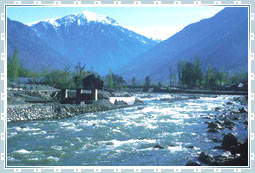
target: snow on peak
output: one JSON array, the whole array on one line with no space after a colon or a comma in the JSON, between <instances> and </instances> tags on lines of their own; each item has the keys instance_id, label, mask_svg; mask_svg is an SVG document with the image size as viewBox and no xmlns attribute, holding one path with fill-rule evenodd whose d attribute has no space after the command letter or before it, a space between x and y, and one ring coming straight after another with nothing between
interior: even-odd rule
<instances>
[{"instance_id":1,"label":"snow on peak","mask_svg":"<svg viewBox=\"0 0 255 173\"><path fill-rule=\"evenodd\" d=\"M30 26L34 25L40 22L45 22L50 24L54 26L54 27L58 27L63 24L66 25L76 22L77 22L78 25L80 25L92 22L100 23L104 24L108 24L118 26L120 25L113 19L107 16L103 15L99 15L93 12L87 11L82 11L82 12L65 16L61 18L60 17L52 19L48 19L40 21L36 21L31 23L26 24L29 26Z\"/></svg>"},{"instance_id":2,"label":"snow on peak","mask_svg":"<svg viewBox=\"0 0 255 173\"><path fill-rule=\"evenodd\" d=\"M113 19L109 17L104 15L100 15L93 12L87 11L82 11L81 13L75 14L79 17L83 17L82 18L87 20L88 24L90 22L99 22L105 24L119 25L118 24L114 19Z\"/></svg>"},{"instance_id":3,"label":"snow on peak","mask_svg":"<svg viewBox=\"0 0 255 173\"><path fill-rule=\"evenodd\" d=\"M59 17L57 18L48 19L44 20L36 21L29 23L25 24L29 26L35 25L41 22L44 22L49 23L56 26L60 26L59 25L56 21L56 20L61 19Z\"/></svg>"},{"instance_id":4,"label":"snow on peak","mask_svg":"<svg viewBox=\"0 0 255 173\"><path fill-rule=\"evenodd\" d=\"M56 19L50 19L46 20L46 22L52 24L52 25L57 27L61 25L57 22L59 18L54 18Z\"/></svg>"}]
</instances>

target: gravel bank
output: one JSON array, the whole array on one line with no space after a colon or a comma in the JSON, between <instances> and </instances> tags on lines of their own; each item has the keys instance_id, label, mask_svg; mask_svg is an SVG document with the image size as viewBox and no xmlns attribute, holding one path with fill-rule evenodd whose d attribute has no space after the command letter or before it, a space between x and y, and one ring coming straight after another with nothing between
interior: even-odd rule
<instances>
[{"instance_id":1,"label":"gravel bank","mask_svg":"<svg viewBox=\"0 0 255 173\"><path fill-rule=\"evenodd\" d=\"M101 92L99 95L99 100L94 102L93 104L83 104L79 105L71 104L61 104L58 98L58 93L46 94L39 91L9 91L8 94L7 122L25 121L30 120L53 119L61 119L71 117L82 114L92 112L103 111L139 105L143 104L143 102L138 100L137 99L133 105L128 105L127 103L119 101L112 104L109 100L109 96L114 95L106 91ZM31 103L31 99L33 102L37 101L42 103ZM116 93L120 95L123 94L128 95L125 93Z\"/></svg>"},{"instance_id":2,"label":"gravel bank","mask_svg":"<svg viewBox=\"0 0 255 173\"><path fill-rule=\"evenodd\" d=\"M61 119L71 117L82 114L92 112L103 111L115 109L118 109L131 106L141 105L143 103L139 101L136 101L134 105L128 105L123 102L119 102L114 104L112 104L107 100L101 100L99 101L89 105L80 105L62 104L58 103L42 104L17 105L12 105L8 106L7 111L7 122L25 121L28 120L50 119Z\"/></svg>"}]
</instances>

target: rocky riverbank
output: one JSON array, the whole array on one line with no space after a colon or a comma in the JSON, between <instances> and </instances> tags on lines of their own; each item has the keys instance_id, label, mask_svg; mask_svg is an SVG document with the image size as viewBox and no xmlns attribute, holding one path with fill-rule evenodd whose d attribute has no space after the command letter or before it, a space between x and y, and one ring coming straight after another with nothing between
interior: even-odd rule
<instances>
[{"instance_id":1,"label":"rocky riverbank","mask_svg":"<svg viewBox=\"0 0 255 173\"><path fill-rule=\"evenodd\" d=\"M71 117L85 113L103 111L117 109L133 106L140 105L144 103L136 99L134 105L129 105L122 101L116 101L113 105L107 98L110 94L105 92L100 94L100 99L91 104L83 104L79 105L73 104L62 104L58 101L56 92L50 95L48 95L40 92L17 91L13 92L8 92L7 122L11 122L31 120L54 119L61 119ZM31 100L40 102L42 103L30 103L26 100ZM122 95L119 92L118 95ZM125 94L127 93L122 93Z\"/></svg>"},{"instance_id":2,"label":"rocky riverbank","mask_svg":"<svg viewBox=\"0 0 255 173\"><path fill-rule=\"evenodd\" d=\"M215 114L209 115L201 115L201 118L209 120L205 122L208 126L208 134L220 134L221 138L215 138L211 141L220 144L213 149L222 151L222 154L214 156L208 153L211 151L201 151L197 158L189 158L187 162L186 166L201 166L205 165L214 166L248 166L248 114L247 110L248 106L248 98L244 96L233 97L233 102L228 102L221 107L214 108ZM236 136L234 131L237 127L237 126L247 130L247 137L245 141L240 141ZM236 103L239 103L239 107L236 106Z\"/></svg>"}]
</instances>

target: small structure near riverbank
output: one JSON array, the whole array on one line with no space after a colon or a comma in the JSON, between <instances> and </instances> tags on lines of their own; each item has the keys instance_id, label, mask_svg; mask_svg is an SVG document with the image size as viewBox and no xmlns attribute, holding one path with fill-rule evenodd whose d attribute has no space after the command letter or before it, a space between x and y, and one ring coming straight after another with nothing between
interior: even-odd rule
<instances>
[{"instance_id":1,"label":"small structure near riverbank","mask_svg":"<svg viewBox=\"0 0 255 173\"><path fill-rule=\"evenodd\" d=\"M82 102L87 103L92 103L92 102L97 100L98 98L98 90L103 90L104 88L104 82L93 74L89 75L83 79L83 88L76 89L76 96L73 98L69 97L68 90L69 89L62 89L61 92L61 103L72 103L81 104ZM90 90L90 92L86 92L83 90Z\"/></svg>"}]
</instances>

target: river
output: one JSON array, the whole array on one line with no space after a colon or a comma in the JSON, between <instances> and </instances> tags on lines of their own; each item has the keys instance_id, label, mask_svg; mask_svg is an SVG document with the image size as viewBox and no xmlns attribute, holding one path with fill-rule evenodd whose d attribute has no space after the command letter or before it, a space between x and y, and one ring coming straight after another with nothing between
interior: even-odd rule
<instances>
[{"instance_id":1,"label":"river","mask_svg":"<svg viewBox=\"0 0 255 173\"><path fill-rule=\"evenodd\" d=\"M213 138L222 139L222 134L230 132L229 129L225 129L219 133L207 133L207 123L209 119L201 118L201 115L214 115L221 114L213 110L217 107L221 107L228 102L234 103L237 109L241 103L233 102L233 96L210 96L202 95L198 96L161 94L138 94L135 96L144 101L145 105L101 112L83 114L72 118L57 120L30 121L24 122L8 123L7 134L7 166L34 166L38 165L43 166L51 165L66 166L104 166L108 165L115 166L177 166L186 164L188 158L196 158L202 150L213 155L222 154L223 150L214 149L215 146L219 146L221 143L213 142ZM231 131L237 136L239 140L244 141L248 135L247 129L240 125ZM154 147L159 144L162 148Z\"/></svg>"}]
</instances>

